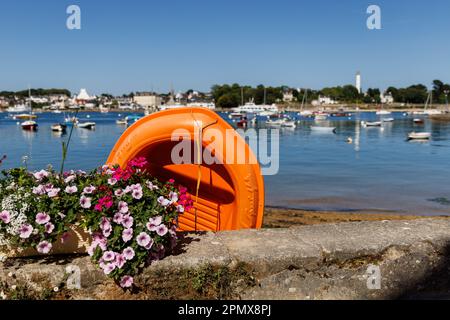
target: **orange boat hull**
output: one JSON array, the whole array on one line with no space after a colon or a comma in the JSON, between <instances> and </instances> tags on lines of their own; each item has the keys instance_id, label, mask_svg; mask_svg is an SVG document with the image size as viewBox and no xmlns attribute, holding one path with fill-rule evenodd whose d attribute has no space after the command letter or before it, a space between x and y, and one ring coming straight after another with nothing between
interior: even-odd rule
<instances>
[{"instance_id":1,"label":"orange boat hull","mask_svg":"<svg viewBox=\"0 0 450 320\"><path fill-rule=\"evenodd\" d=\"M126 166L129 161L136 157L142 156L146 157L149 164L147 168L153 176L163 181L173 178L178 183L187 187L191 194L194 201L194 208L180 216L179 227L181 231L215 231L260 228L262 224L264 208L264 185L260 167L252 151L239 134L225 121L217 113L205 108L179 108L156 113L139 120L126 130L114 147L107 161L107 165L115 165ZM206 150L217 159L220 159L220 164L195 161L184 164L174 164L172 160L172 152L182 138L188 141L194 151L192 157L194 161L199 149L202 153ZM246 161L242 164L237 159L242 156L238 151L245 151ZM198 199L194 196L199 182ZM230 141L234 142L234 147L230 149ZM179 137L179 141L174 141L174 136ZM214 142L220 147L211 147ZM201 133L202 139L196 139Z\"/></svg>"}]
</instances>

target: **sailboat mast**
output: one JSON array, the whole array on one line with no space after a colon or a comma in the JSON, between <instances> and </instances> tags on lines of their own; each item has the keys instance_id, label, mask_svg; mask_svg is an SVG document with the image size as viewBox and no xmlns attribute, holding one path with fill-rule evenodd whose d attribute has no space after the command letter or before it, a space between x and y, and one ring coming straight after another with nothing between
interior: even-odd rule
<instances>
[{"instance_id":1,"label":"sailboat mast","mask_svg":"<svg viewBox=\"0 0 450 320\"><path fill-rule=\"evenodd\" d=\"M30 111L30 115L32 115L32 106L31 93L31 89L30 85L28 89L29 93L29 103Z\"/></svg>"},{"instance_id":2,"label":"sailboat mast","mask_svg":"<svg viewBox=\"0 0 450 320\"><path fill-rule=\"evenodd\" d=\"M263 103L265 107L266 105L266 87L264 87L264 103Z\"/></svg>"}]
</instances>

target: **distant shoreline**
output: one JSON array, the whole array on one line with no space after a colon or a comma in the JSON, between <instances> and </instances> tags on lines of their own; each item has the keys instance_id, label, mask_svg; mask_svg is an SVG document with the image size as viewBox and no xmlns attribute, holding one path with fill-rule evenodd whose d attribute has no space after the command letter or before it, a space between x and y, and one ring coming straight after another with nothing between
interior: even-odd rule
<instances>
[{"instance_id":1,"label":"distant shoreline","mask_svg":"<svg viewBox=\"0 0 450 320\"><path fill-rule=\"evenodd\" d=\"M395 213L379 213L359 211L352 212L330 211L311 211L307 210L272 207L266 207L264 215L263 226L265 228L287 228L293 226L310 225L332 223L350 222L369 221L400 220L434 219L450 219L450 216L428 216L406 215Z\"/></svg>"}]
</instances>

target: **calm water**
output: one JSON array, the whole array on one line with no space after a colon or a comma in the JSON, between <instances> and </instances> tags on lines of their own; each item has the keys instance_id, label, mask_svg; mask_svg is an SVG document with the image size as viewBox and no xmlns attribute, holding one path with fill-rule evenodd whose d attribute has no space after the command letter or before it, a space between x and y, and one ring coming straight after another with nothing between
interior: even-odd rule
<instances>
[{"instance_id":1,"label":"calm water","mask_svg":"<svg viewBox=\"0 0 450 320\"><path fill-rule=\"evenodd\" d=\"M429 200L439 198L450 199L450 123L438 123L426 122L424 126L415 126L410 117L398 112L392 115L396 120L394 123L384 124L383 128L363 128L358 124L362 120L375 120L379 118L373 113L361 113L349 118L338 118L321 125L331 125L338 128L336 134L323 134L311 132L310 127L314 121L302 119L297 129L282 129L280 137L280 170L278 175L265 177L267 205L317 210L377 210L429 215L450 214L450 205ZM63 114L39 114L39 131L35 133L25 132L17 125L17 121L8 118L8 113L0 113L0 155L5 154L9 157L3 164L3 168L19 166L22 156L29 155L28 165L30 169L40 169L50 163L59 169L61 157L61 142L67 140L67 135L62 136L51 132L50 125L63 120ZM116 124L119 114L80 113L78 118L97 122L96 131L75 128L66 165L66 169L80 169L89 170L104 163L112 147L125 128ZM420 131L425 130L433 132L433 139L429 142L406 142L406 134L414 130ZM354 144L347 144L347 137L353 137Z\"/></svg>"}]
</instances>

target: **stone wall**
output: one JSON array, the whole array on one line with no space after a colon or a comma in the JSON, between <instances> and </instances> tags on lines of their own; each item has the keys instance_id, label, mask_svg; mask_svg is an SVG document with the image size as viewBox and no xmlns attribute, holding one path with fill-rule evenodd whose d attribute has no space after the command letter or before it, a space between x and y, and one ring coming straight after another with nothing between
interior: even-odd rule
<instances>
[{"instance_id":1,"label":"stone wall","mask_svg":"<svg viewBox=\"0 0 450 320\"><path fill-rule=\"evenodd\" d=\"M46 259L9 260L0 265L0 290L16 290L15 298L87 299L258 299L390 299L450 296L450 220L392 221L331 224L280 229L248 230L216 233L187 234L175 253L145 269L137 279L134 292L125 292L97 270L87 257L54 257ZM80 289L73 289L70 285L77 276L68 274L74 270L80 270ZM58 293L52 290L58 286Z\"/></svg>"}]
</instances>

